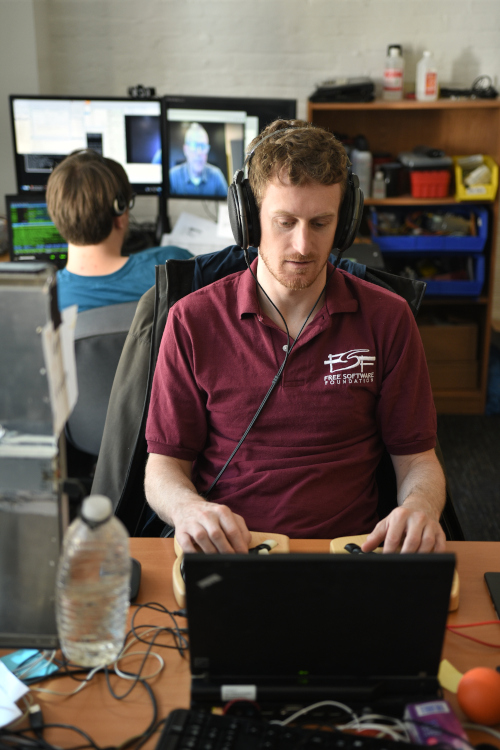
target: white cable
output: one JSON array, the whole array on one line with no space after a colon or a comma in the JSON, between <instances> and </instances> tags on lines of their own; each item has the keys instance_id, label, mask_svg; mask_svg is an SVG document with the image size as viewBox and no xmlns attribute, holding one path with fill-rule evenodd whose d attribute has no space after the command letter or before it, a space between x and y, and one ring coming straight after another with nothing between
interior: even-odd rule
<instances>
[{"instance_id":1,"label":"white cable","mask_svg":"<svg viewBox=\"0 0 500 750\"><path fill-rule=\"evenodd\" d=\"M24 679L35 669L43 662L45 652L38 651L37 655L33 655L27 660L23 663L17 666L13 671L14 675L20 679Z\"/></svg>"},{"instance_id":2,"label":"white cable","mask_svg":"<svg viewBox=\"0 0 500 750\"><path fill-rule=\"evenodd\" d=\"M362 724L362 725L359 729L360 731L367 730L374 730L383 735L388 736L393 740L407 742L407 739L402 737L400 733L394 730L394 728L389 726L376 723L367 722ZM353 728L352 725L346 725L342 726L337 726L336 728L341 731L343 731L347 728Z\"/></svg>"},{"instance_id":3,"label":"white cable","mask_svg":"<svg viewBox=\"0 0 500 750\"><path fill-rule=\"evenodd\" d=\"M397 739L401 739L403 741L410 742L410 739L407 727L404 721L402 721L396 718L378 714L364 714L358 717L358 726L361 725L361 729L366 728L364 723L371 723L372 727L376 729L380 728L382 731L386 731L387 728L398 734ZM338 729L342 730L353 728L353 722L350 722L341 726L337 726ZM377 723L373 720L381 720L386 723ZM387 722L391 723L388 727Z\"/></svg>"},{"instance_id":4,"label":"white cable","mask_svg":"<svg viewBox=\"0 0 500 750\"><path fill-rule=\"evenodd\" d=\"M465 729L478 730L488 733L495 737L495 738L500 739L500 731L496 730L491 727L471 722L463 723L461 724Z\"/></svg>"},{"instance_id":5,"label":"white cable","mask_svg":"<svg viewBox=\"0 0 500 750\"><path fill-rule=\"evenodd\" d=\"M40 692L65 697L74 695L84 688L92 679L97 672L104 668L104 666L98 666L89 672L86 678L80 684L75 690L68 693L59 691L55 691L45 688L37 687L33 685L31 688L32 691Z\"/></svg>"},{"instance_id":6,"label":"white cable","mask_svg":"<svg viewBox=\"0 0 500 750\"><path fill-rule=\"evenodd\" d=\"M118 666L118 662L127 656L138 655L143 656L148 652L144 651L135 651L127 654L122 654L116 661L113 667L116 674L123 679L132 681L137 679L137 675L131 674L127 674L121 671ZM158 669L150 674L145 676L141 675L140 679L146 681L154 678L162 671L165 665L164 661L160 654L150 651L147 657L154 657L159 661L160 665Z\"/></svg>"},{"instance_id":7,"label":"white cable","mask_svg":"<svg viewBox=\"0 0 500 750\"><path fill-rule=\"evenodd\" d=\"M352 716L355 723L358 719L358 717L354 711L344 704L336 701L325 700L308 706L296 712L286 719L282 721L275 721L269 722L285 726L300 716L305 714L317 708L325 706L330 706L340 708Z\"/></svg>"}]
</instances>

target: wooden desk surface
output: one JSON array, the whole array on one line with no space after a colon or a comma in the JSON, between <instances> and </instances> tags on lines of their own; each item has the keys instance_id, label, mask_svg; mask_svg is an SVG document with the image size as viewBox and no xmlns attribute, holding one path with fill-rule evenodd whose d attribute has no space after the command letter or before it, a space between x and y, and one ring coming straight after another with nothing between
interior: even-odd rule
<instances>
[{"instance_id":1,"label":"wooden desk surface","mask_svg":"<svg viewBox=\"0 0 500 750\"><path fill-rule=\"evenodd\" d=\"M152 716L151 704L144 688L138 685L124 701L118 701L111 699L103 674L97 674L89 685L76 695L66 698L35 693L35 699L42 707L45 722L71 724L85 730L99 746L119 745L134 735L141 734L150 723ZM448 542L448 550L456 553L460 584L460 605L458 611L450 615L449 624L474 622L495 619L495 613L482 576L486 570L500 570L500 542ZM173 595L171 579L174 557L173 540L131 538L131 554L140 560L142 567L142 577L138 603L159 602L172 611L178 608ZM154 648L166 661L162 672L150 682L158 703L159 718L164 718L174 707L188 707L190 678L188 657L183 660L175 650ZM475 666L496 667L500 662L500 652L460 637L449 631L446 635L443 654L461 673ZM47 730L44 738L64 748L81 744L79 736L66 730ZM329 540L291 540L291 550L301 552L328 552ZM136 617L137 623L170 626L168 616L143 608ZM500 644L500 629L496 626L487 626L469 632L484 640ZM45 682L42 686L61 691L74 690L75 684L69 677ZM491 737L479 732L468 732L472 741L500 744ZM132 656L121 663L121 668L135 671L141 658ZM121 694L127 690L129 684L115 677L112 681L117 692ZM447 698L461 717L454 695L447 694ZM145 672L156 671L157 662L152 658ZM158 739L155 734L144 747L153 749ZM139 644L133 651L144 651L146 646ZM178 618L179 627L185 626L186 620Z\"/></svg>"}]
</instances>

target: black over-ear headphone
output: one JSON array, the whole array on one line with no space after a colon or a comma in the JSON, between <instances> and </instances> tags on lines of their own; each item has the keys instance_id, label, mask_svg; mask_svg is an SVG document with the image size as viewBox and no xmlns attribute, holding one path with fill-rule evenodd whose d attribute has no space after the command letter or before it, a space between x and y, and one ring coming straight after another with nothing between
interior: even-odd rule
<instances>
[{"instance_id":1,"label":"black over-ear headphone","mask_svg":"<svg viewBox=\"0 0 500 750\"><path fill-rule=\"evenodd\" d=\"M258 248L261 238L261 232L259 212L248 178L244 177L245 168L250 161L255 151L264 141L273 136L280 136L289 131L300 129L308 129L301 126L296 126L275 131L259 140L252 150L247 156L242 168L235 173L233 180L228 190L228 209L230 224L236 244L246 251L250 246ZM363 193L359 185L359 179L353 172L349 163L346 191L341 204L332 250L336 250L339 255L352 245L358 231L362 216L364 201Z\"/></svg>"}]
</instances>

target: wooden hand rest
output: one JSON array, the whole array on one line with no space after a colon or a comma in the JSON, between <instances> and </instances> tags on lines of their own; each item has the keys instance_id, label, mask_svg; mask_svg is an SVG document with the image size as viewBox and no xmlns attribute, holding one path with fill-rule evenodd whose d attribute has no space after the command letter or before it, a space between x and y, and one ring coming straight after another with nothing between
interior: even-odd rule
<instances>
[{"instance_id":1,"label":"wooden hand rest","mask_svg":"<svg viewBox=\"0 0 500 750\"><path fill-rule=\"evenodd\" d=\"M350 554L344 547L348 544L354 544L361 547L368 535L362 535L341 537L332 540L330 544L330 553ZM450 596L449 611L452 612L459 608L459 577L455 568ZM378 547L373 551L377 553L382 553L383 551L382 547Z\"/></svg>"},{"instance_id":2,"label":"wooden hand rest","mask_svg":"<svg viewBox=\"0 0 500 750\"><path fill-rule=\"evenodd\" d=\"M262 545L273 547L270 549L257 550L257 553L263 554L287 553L290 551L289 542L289 538L285 535L273 533L257 532L251 532L251 537L250 551ZM176 538L174 538L174 547L176 558L173 567L173 589L175 598L178 605L181 609L185 607L185 583L181 573L181 565L183 557L183 552ZM275 546L264 544L268 541L275 544Z\"/></svg>"}]
</instances>

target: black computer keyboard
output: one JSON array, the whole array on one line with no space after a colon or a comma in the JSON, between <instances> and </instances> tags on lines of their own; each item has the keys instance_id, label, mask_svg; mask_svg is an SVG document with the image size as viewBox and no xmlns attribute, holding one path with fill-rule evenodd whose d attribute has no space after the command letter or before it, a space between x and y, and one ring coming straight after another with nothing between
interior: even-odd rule
<instances>
[{"instance_id":1,"label":"black computer keyboard","mask_svg":"<svg viewBox=\"0 0 500 750\"><path fill-rule=\"evenodd\" d=\"M295 726L284 726L257 719L216 715L193 710L177 709L170 713L155 750L294 750L300 748L300 750L410 750L423 747L410 743L351 734L334 731L307 729Z\"/></svg>"}]
</instances>

